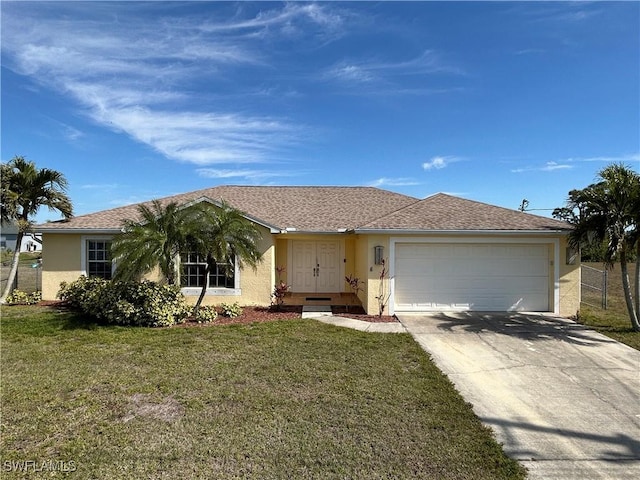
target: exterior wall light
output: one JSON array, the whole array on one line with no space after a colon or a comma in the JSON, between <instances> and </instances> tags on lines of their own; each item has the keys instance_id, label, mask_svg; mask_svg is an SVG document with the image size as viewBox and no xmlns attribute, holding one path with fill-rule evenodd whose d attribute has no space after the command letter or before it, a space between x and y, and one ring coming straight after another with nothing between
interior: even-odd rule
<instances>
[{"instance_id":1,"label":"exterior wall light","mask_svg":"<svg viewBox=\"0 0 640 480\"><path fill-rule=\"evenodd\" d=\"M374 264L377 265L382 265L384 256L384 247L382 246L375 246L374 249Z\"/></svg>"}]
</instances>

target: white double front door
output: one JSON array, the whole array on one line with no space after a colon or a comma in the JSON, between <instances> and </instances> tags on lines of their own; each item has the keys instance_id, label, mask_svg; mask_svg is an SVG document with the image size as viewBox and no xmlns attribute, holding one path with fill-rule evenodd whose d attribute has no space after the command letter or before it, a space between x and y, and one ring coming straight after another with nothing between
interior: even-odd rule
<instances>
[{"instance_id":1,"label":"white double front door","mask_svg":"<svg viewBox=\"0 0 640 480\"><path fill-rule=\"evenodd\" d=\"M302 292L311 293L322 292L326 293L339 292L341 284L340 253L340 242L333 240L327 241L291 241L290 274L291 291L296 292Z\"/></svg>"}]
</instances>

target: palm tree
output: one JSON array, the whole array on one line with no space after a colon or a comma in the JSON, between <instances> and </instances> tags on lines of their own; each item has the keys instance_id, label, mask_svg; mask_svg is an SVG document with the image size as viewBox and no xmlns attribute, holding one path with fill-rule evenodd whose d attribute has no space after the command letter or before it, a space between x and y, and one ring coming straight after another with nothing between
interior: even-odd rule
<instances>
[{"instance_id":1,"label":"palm tree","mask_svg":"<svg viewBox=\"0 0 640 480\"><path fill-rule=\"evenodd\" d=\"M247 219L242 211L234 208L223 201L218 208L206 203L201 203L197 214L201 228L192 238L189 246L191 251L206 259L206 266L203 272L202 290L194 308L194 315L196 314L206 293L208 276L216 263L225 263L231 266L227 273L234 271L236 261L241 268L245 263L255 269L262 259L262 255L258 247L258 243L262 237L261 233L255 224Z\"/></svg>"},{"instance_id":2,"label":"palm tree","mask_svg":"<svg viewBox=\"0 0 640 480\"><path fill-rule=\"evenodd\" d=\"M66 193L67 181L64 175L57 171L45 168L38 169L34 162L28 161L23 156L16 156L1 167L1 219L5 222L16 222L18 226L17 238L10 271L6 286L0 298L0 303L5 303L7 296L11 293L18 268L20 252L20 246L25 233L32 228L32 218L38 211L40 207L47 207L52 211L59 211L66 220L73 216L73 209L71 201Z\"/></svg>"},{"instance_id":3,"label":"palm tree","mask_svg":"<svg viewBox=\"0 0 640 480\"><path fill-rule=\"evenodd\" d=\"M569 198L565 207L554 210L553 215L569 222L574 228L568 240L575 247L585 243L590 245L606 241L605 263L610 266L618 259L620 263L624 296L632 327L636 331L640 331L640 301L639 297L640 289L640 255L636 259L635 294L635 304L631 290L628 272L628 259L634 248L640 253L640 175L623 164L612 164L597 173L600 181L583 189L569 191Z\"/></svg>"},{"instance_id":4,"label":"palm tree","mask_svg":"<svg viewBox=\"0 0 640 480\"><path fill-rule=\"evenodd\" d=\"M175 202L171 202L164 206L160 201L154 200L150 205L142 204L138 206L139 220L126 220L123 224L123 232L114 237L111 248L112 256L116 261L115 280L138 280L145 274L158 267L166 282L171 285L179 285L180 279L180 253L185 250L190 239L198 229L198 222L191 209L182 208Z\"/></svg>"}]
</instances>

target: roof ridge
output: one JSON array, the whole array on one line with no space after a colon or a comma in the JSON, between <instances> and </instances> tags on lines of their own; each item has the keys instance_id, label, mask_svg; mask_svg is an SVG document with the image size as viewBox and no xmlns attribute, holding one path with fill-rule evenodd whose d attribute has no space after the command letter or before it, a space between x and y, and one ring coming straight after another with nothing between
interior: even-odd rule
<instances>
[{"instance_id":1,"label":"roof ridge","mask_svg":"<svg viewBox=\"0 0 640 480\"><path fill-rule=\"evenodd\" d=\"M414 205L424 200L425 199L415 199L415 201L411 203L397 209L393 211L380 216L370 220L364 224L355 227L356 229L363 228L372 223L377 222L389 216L393 215ZM412 196L408 198L413 198Z\"/></svg>"}]
</instances>

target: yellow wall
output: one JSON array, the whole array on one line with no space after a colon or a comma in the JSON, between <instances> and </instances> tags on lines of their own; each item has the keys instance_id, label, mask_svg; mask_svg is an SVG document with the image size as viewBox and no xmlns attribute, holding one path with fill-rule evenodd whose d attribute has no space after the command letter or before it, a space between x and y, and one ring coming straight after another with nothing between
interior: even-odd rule
<instances>
[{"instance_id":1,"label":"yellow wall","mask_svg":"<svg viewBox=\"0 0 640 480\"><path fill-rule=\"evenodd\" d=\"M98 238L105 239L109 236L85 236L77 234L63 234L43 233L43 249L42 292L44 300L55 300L61 281L71 282L83 274L82 241L91 238ZM261 227L263 238L258 246L263 254L263 259L255 271L250 266L242 269L240 275L240 289L241 295L215 295L209 294L203 299L203 304L238 303L244 305L252 305L269 306L271 299L272 288L275 284L275 247L273 237L268 230ZM195 303L199 294L199 289L189 289L186 297L188 302ZM160 277L157 270L147 275L147 279L157 281Z\"/></svg>"},{"instance_id":2,"label":"yellow wall","mask_svg":"<svg viewBox=\"0 0 640 480\"><path fill-rule=\"evenodd\" d=\"M42 296L43 300L55 300L60 286L60 282L65 281L70 282L76 280L81 274L81 235L65 234L43 233L42 265Z\"/></svg>"},{"instance_id":3,"label":"yellow wall","mask_svg":"<svg viewBox=\"0 0 640 480\"><path fill-rule=\"evenodd\" d=\"M263 237L260 246L263 256L263 260L255 271L249 267L244 268L240 275L240 287L241 295L206 295L203 304L234 303L265 306L270 304L272 291L277 280L276 267L285 267L282 280L288 283L287 272L288 266L288 242L293 239L308 240L319 239L318 235L273 235L266 229L262 229ZM363 290L359 293L359 297L366 311L371 314L377 314L381 266L374 264L374 247L380 245L384 247L384 258L389 261L391 235L331 235L344 241L344 275L354 275L363 281ZM65 234L43 233L43 262L42 281L43 299L50 300L55 299L61 281L73 281L82 274L81 244L84 237L78 234ZM579 260L573 265L566 265L566 239L560 236L559 249L559 314L565 316L575 315L579 308L580 294L580 269ZM542 238L549 240L549 259L553 262L555 255L553 242L557 237L514 237L514 239L532 238L538 241ZM549 306L553 308L554 266L550 265L550 289ZM189 301L195 302L197 294L187 296ZM390 281L386 280L385 290L389 293ZM343 291L350 292L349 285L345 282ZM392 235L396 238L411 238L411 236ZM148 276L153 279L158 279L157 274ZM484 236L487 241L496 237ZM441 236L443 241L452 236ZM389 312L388 303L384 313Z\"/></svg>"},{"instance_id":4,"label":"yellow wall","mask_svg":"<svg viewBox=\"0 0 640 480\"><path fill-rule=\"evenodd\" d=\"M288 241L285 239L280 237L276 237L275 246L275 264L276 268L282 269L280 274L276 273L276 281L281 281L287 284L289 283L288 276Z\"/></svg>"},{"instance_id":5,"label":"yellow wall","mask_svg":"<svg viewBox=\"0 0 640 480\"><path fill-rule=\"evenodd\" d=\"M390 237L383 235L365 235L360 246L360 257L364 263L361 267L367 280L367 290L363 300L363 305L368 314L378 314L380 310L380 303L377 297L383 296L385 300L383 315L387 315L389 312L388 307L389 303L390 283L387 275L385 280L380 280L383 266L374 264L375 260L374 255L374 247L379 246L384 247L383 256L386 264L384 268L388 271Z\"/></svg>"},{"instance_id":6,"label":"yellow wall","mask_svg":"<svg viewBox=\"0 0 640 480\"><path fill-rule=\"evenodd\" d=\"M560 315L567 317L575 315L580 310L581 287L581 276L580 259L578 254L574 265L567 265L567 248L568 246L566 237L561 239L560 244L559 286L560 290L559 296L560 300Z\"/></svg>"}]
</instances>

